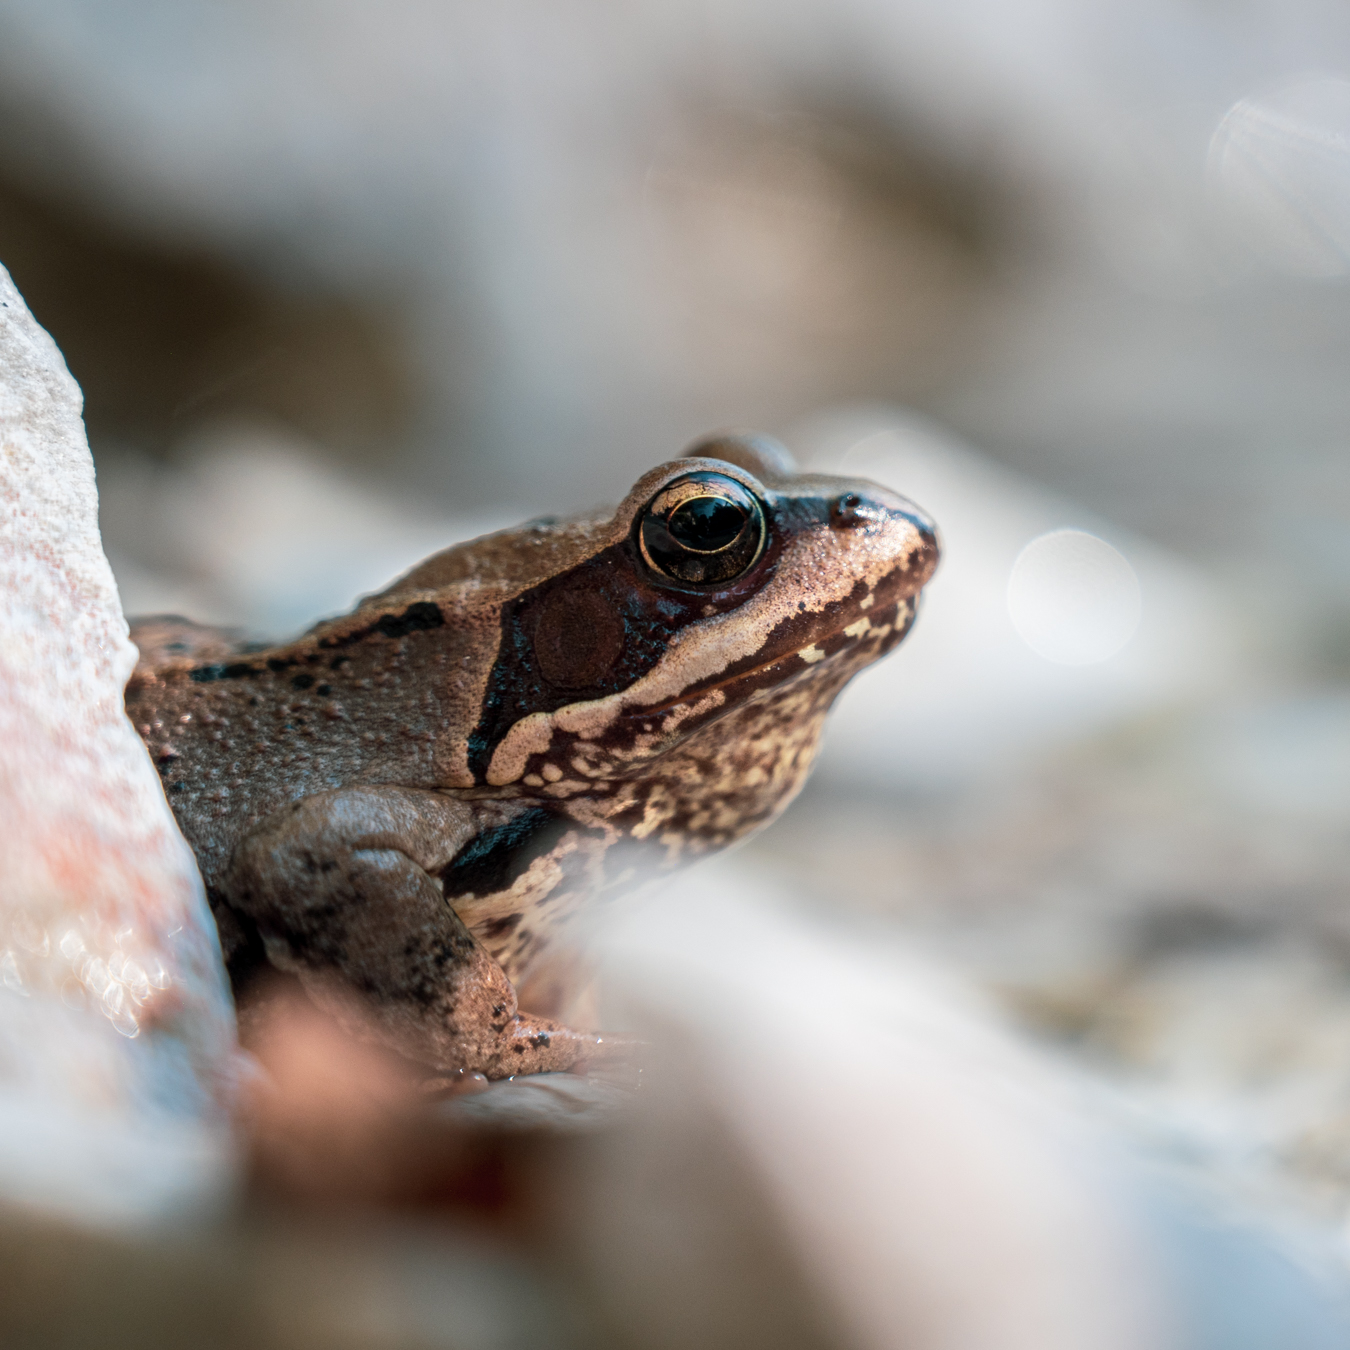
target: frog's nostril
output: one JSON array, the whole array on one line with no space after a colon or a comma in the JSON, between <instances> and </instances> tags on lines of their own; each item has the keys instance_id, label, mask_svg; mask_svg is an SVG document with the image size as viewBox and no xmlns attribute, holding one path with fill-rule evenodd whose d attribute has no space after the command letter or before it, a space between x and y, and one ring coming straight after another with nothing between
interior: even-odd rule
<instances>
[{"instance_id":1,"label":"frog's nostril","mask_svg":"<svg viewBox=\"0 0 1350 1350\"><path fill-rule=\"evenodd\" d=\"M865 522L870 517L865 509L863 498L856 492L847 492L842 494L832 503L830 513L830 525L835 528L850 528Z\"/></svg>"}]
</instances>

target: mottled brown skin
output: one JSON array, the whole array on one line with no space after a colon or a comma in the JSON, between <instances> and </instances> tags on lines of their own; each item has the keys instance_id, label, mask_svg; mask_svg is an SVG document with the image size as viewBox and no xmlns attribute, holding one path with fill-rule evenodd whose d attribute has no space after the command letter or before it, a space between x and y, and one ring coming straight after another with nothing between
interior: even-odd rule
<instances>
[{"instance_id":1,"label":"mottled brown skin","mask_svg":"<svg viewBox=\"0 0 1350 1350\"><path fill-rule=\"evenodd\" d=\"M264 963L298 976L312 999L342 1016L357 997L381 1038L421 1063L492 1076L574 1067L592 1055L599 1039L519 1008L516 990L544 983L548 959L581 907L746 836L781 812L808 774L828 707L852 675L896 646L912 624L917 596L938 560L933 524L907 500L867 482L791 475L773 443L723 437L645 475L613 514L535 523L445 550L346 615L287 643L258 650L178 619L149 620L132 629L143 656L126 694L128 711L160 768L167 796L202 869L237 989ZM664 577L638 544L644 510L666 486L700 471L728 477L760 499L767 525L762 552L745 573L719 586L697 587Z\"/></svg>"}]
</instances>

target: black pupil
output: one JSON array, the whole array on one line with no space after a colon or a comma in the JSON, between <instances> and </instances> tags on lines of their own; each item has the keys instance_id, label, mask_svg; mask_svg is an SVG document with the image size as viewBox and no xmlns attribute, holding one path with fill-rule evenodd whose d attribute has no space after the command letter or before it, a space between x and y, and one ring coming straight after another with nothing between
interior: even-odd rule
<instances>
[{"instance_id":1,"label":"black pupil","mask_svg":"<svg viewBox=\"0 0 1350 1350\"><path fill-rule=\"evenodd\" d=\"M685 501L672 512L666 522L668 532L673 539L687 548L703 552L715 552L726 548L736 540L743 529L747 516L746 511L736 503L720 497L706 496Z\"/></svg>"}]
</instances>

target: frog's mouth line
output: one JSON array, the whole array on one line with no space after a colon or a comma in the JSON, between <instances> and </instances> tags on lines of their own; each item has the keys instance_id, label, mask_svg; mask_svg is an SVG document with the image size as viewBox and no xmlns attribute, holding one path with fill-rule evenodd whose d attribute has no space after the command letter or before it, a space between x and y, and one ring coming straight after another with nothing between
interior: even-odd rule
<instances>
[{"instance_id":1,"label":"frog's mouth line","mask_svg":"<svg viewBox=\"0 0 1350 1350\"><path fill-rule=\"evenodd\" d=\"M892 615L889 623L874 625L871 615L864 614L854 621L805 647L785 652L764 662L697 686L663 703L625 713L626 718L649 718L698 701L715 692L762 679L794 659L801 661L801 669L773 679L766 684L777 685L784 678L794 678L808 670L821 667L854 650L858 644L869 637L876 641L897 640L897 627L903 635L914 616L913 600L903 599L881 611ZM908 607L908 615L902 619L900 611Z\"/></svg>"}]
</instances>

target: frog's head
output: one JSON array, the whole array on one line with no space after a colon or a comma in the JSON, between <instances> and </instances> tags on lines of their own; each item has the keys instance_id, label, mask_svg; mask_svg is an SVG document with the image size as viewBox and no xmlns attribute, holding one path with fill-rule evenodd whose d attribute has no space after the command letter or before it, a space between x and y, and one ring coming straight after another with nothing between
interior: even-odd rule
<instances>
[{"instance_id":1,"label":"frog's head","mask_svg":"<svg viewBox=\"0 0 1350 1350\"><path fill-rule=\"evenodd\" d=\"M792 473L786 452L762 438L719 437L644 475L611 516L535 524L454 549L398 583L401 595L420 587L465 595L460 618L494 627L498 636L474 681L476 722L447 758L448 781L506 788L555 799L602 793L615 781L671 782L692 774L714 795L718 775L764 783L763 797L786 800L805 774L824 714L847 679L899 643L913 620L917 596L937 565L938 547L933 523L916 506L889 490L867 481Z\"/></svg>"}]
</instances>

